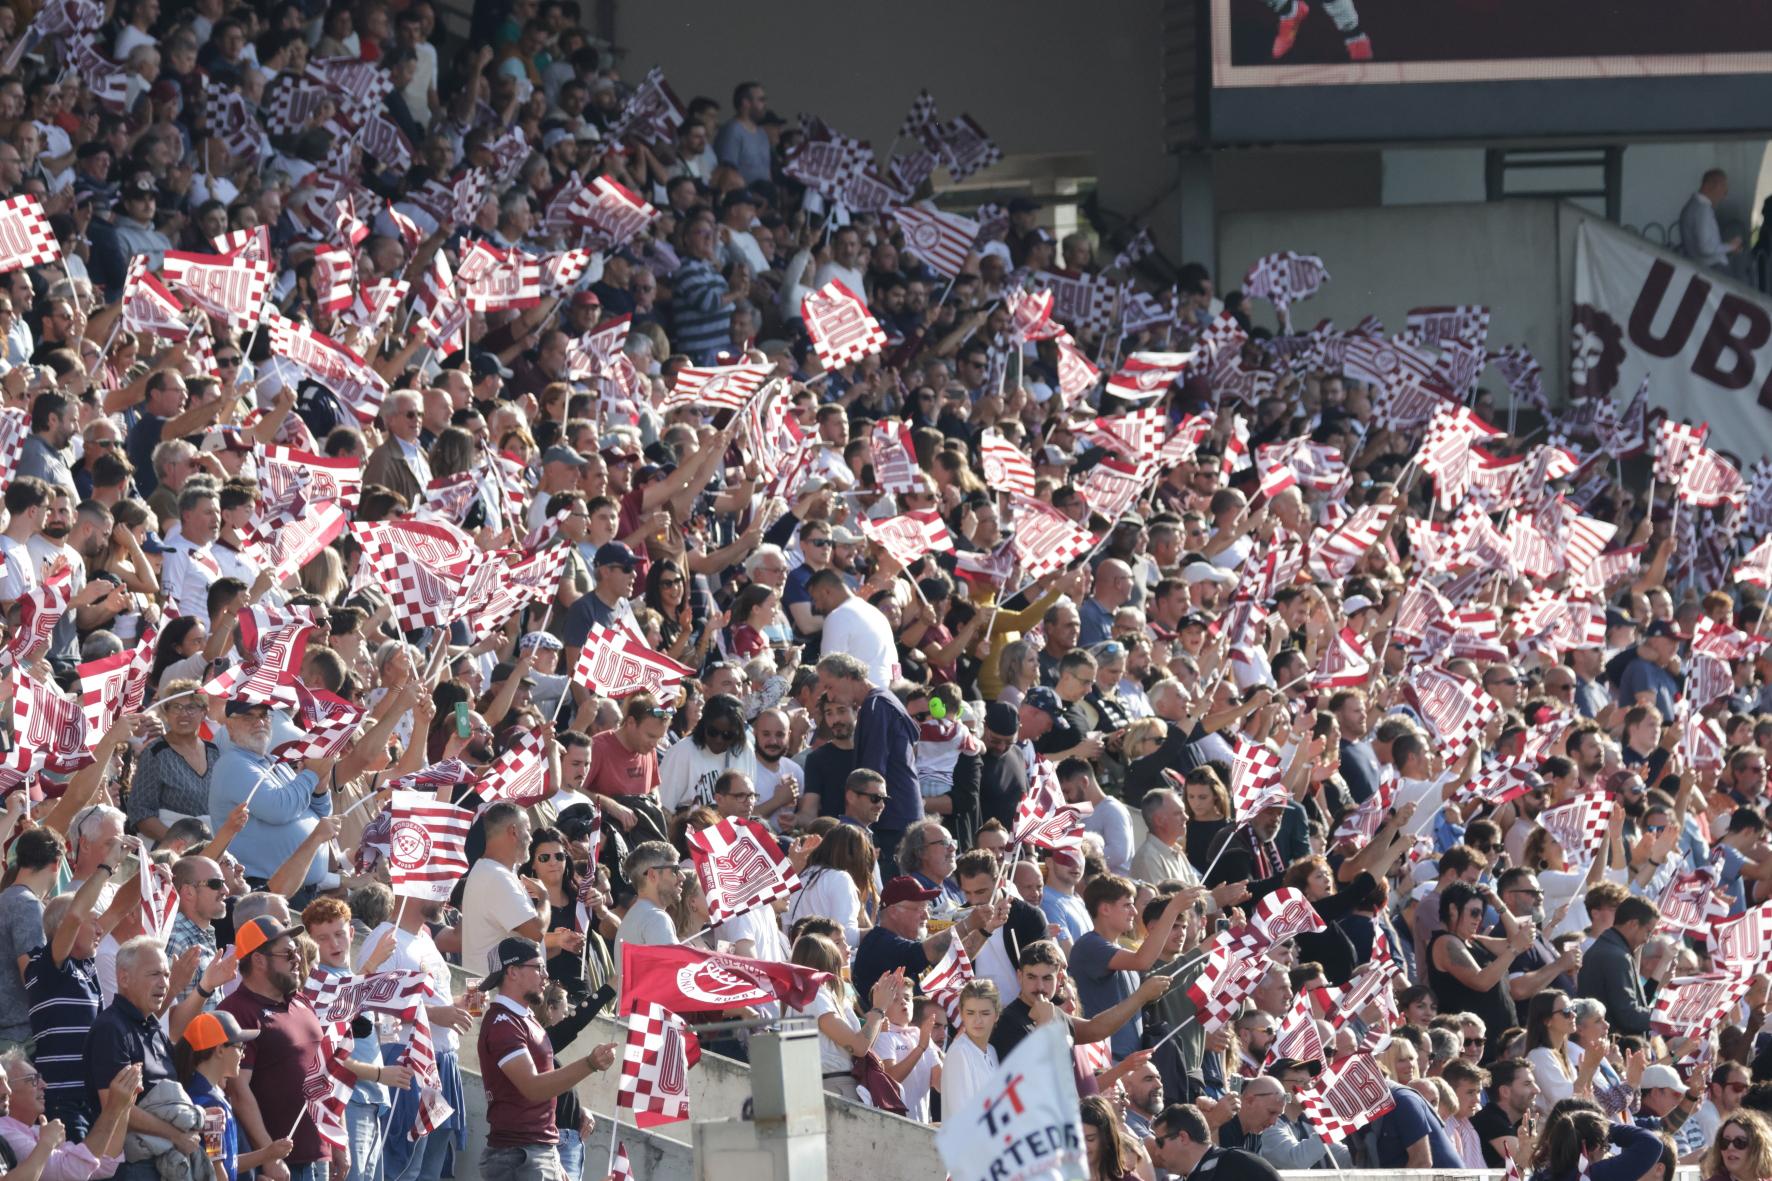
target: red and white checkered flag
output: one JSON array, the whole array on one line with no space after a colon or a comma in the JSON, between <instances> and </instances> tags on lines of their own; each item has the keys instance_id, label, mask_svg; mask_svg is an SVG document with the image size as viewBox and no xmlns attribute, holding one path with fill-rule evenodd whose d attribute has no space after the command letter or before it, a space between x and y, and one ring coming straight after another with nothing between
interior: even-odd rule
<instances>
[{"instance_id":1,"label":"red and white checkered flag","mask_svg":"<svg viewBox=\"0 0 1772 1181\"><path fill-rule=\"evenodd\" d=\"M23 771L71 771L92 763L82 703L66 695L53 683L36 680L19 665L11 670L13 689L12 713L15 748L7 762Z\"/></svg>"},{"instance_id":2,"label":"red and white checkered flag","mask_svg":"<svg viewBox=\"0 0 1772 1181\"><path fill-rule=\"evenodd\" d=\"M1282 771L1279 755L1264 743L1239 735L1234 744L1230 787L1236 821L1241 825L1252 821L1259 812L1268 807L1284 807L1291 799L1282 781Z\"/></svg>"},{"instance_id":3,"label":"red and white checkered flag","mask_svg":"<svg viewBox=\"0 0 1772 1181\"><path fill-rule=\"evenodd\" d=\"M947 949L942 958L922 978L919 985L922 994L940 1003L948 1014L951 1025L960 1025L960 993L966 983L975 977L973 961L958 938L949 940Z\"/></svg>"},{"instance_id":4,"label":"red and white checkered flag","mask_svg":"<svg viewBox=\"0 0 1772 1181\"><path fill-rule=\"evenodd\" d=\"M1704 449L1708 433L1708 423L1695 427L1686 426L1671 419L1663 419L1657 426L1653 471L1654 479L1660 482L1673 483L1680 479L1695 455Z\"/></svg>"},{"instance_id":5,"label":"red and white checkered flag","mask_svg":"<svg viewBox=\"0 0 1772 1181\"><path fill-rule=\"evenodd\" d=\"M898 222L904 237L904 249L935 270L951 277L960 274L980 232L979 223L959 215L913 206L902 206L892 210L890 216Z\"/></svg>"},{"instance_id":6,"label":"red and white checkered flag","mask_svg":"<svg viewBox=\"0 0 1772 1181\"><path fill-rule=\"evenodd\" d=\"M696 674L694 670L650 649L621 629L592 626L574 668L574 679L596 694L613 698L625 697L643 690L659 694Z\"/></svg>"},{"instance_id":7,"label":"red and white checkered flag","mask_svg":"<svg viewBox=\"0 0 1772 1181\"><path fill-rule=\"evenodd\" d=\"M1492 313L1488 307L1479 305L1417 307L1406 313L1404 337L1414 342L1437 348L1446 341L1482 346L1486 343Z\"/></svg>"},{"instance_id":8,"label":"red and white checkered flag","mask_svg":"<svg viewBox=\"0 0 1772 1181\"><path fill-rule=\"evenodd\" d=\"M1748 910L1736 917L1715 924L1710 932L1709 945L1712 960L1718 967L1752 972L1765 970L1772 957L1772 901Z\"/></svg>"},{"instance_id":9,"label":"red and white checkered flag","mask_svg":"<svg viewBox=\"0 0 1772 1181\"><path fill-rule=\"evenodd\" d=\"M43 266L59 262L62 256L58 242L49 224L41 202L34 194L22 194L0 202L0 274L26 267Z\"/></svg>"},{"instance_id":10,"label":"red and white checkered flag","mask_svg":"<svg viewBox=\"0 0 1772 1181\"><path fill-rule=\"evenodd\" d=\"M681 1017L651 1002L641 1002L628 1019L628 1033L618 1085L617 1108L632 1112L636 1124L643 1128L689 1119L688 1071L701 1059L700 1043Z\"/></svg>"},{"instance_id":11,"label":"red and white checkered flag","mask_svg":"<svg viewBox=\"0 0 1772 1181\"><path fill-rule=\"evenodd\" d=\"M1388 776L1381 774L1375 793L1344 815L1331 837L1331 844L1350 838L1361 846L1370 842L1388 813L1395 794L1397 781L1394 772Z\"/></svg>"},{"instance_id":12,"label":"red and white checkered flag","mask_svg":"<svg viewBox=\"0 0 1772 1181\"><path fill-rule=\"evenodd\" d=\"M1357 510L1336 530L1319 529L1312 538L1307 560L1313 571L1337 580L1346 576L1354 567L1378 542L1388 529L1396 508L1395 504L1367 504Z\"/></svg>"},{"instance_id":13,"label":"red and white checkered flag","mask_svg":"<svg viewBox=\"0 0 1772 1181\"><path fill-rule=\"evenodd\" d=\"M1607 839L1609 824L1618 805L1616 799L1601 793L1590 793L1564 805L1539 813L1538 823L1557 840L1569 865L1573 868L1586 869Z\"/></svg>"},{"instance_id":14,"label":"red and white checkered flag","mask_svg":"<svg viewBox=\"0 0 1772 1181\"><path fill-rule=\"evenodd\" d=\"M690 857L706 898L710 922L715 924L792 894L802 884L772 835L757 821L729 817L716 825L688 835Z\"/></svg>"},{"instance_id":15,"label":"red and white checkered flag","mask_svg":"<svg viewBox=\"0 0 1772 1181\"><path fill-rule=\"evenodd\" d=\"M1651 1032L1670 1038L1676 1035L1701 1041L1706 1040L1738 1005L1758 973L1765 966L1754 968L1737 964L1730 970L1674 979L1663 985L1657 991L1650 1023Z\"/></svg>"},{"instance_id":16,"label":"red and white checkered flag","mask_svg":"<svg viewBox=\"0 0 1772 1181\"><path fill-rule=\"evenodd\" d=\"M1110 456L1104 458L1089 470L1078 490L1093 511L1108 521L1117 521L1128 512L1156 474L1156 466L1141 466L1117 457Z\"/></svg>"},{"instance_id":17,"label":"red and white checkered flag","mask_svg":"<svg viewBox=\"0 0 1772 1181\"><path fill-rule=\"evenodd\" d=\"M633 90L615 122L606 133L606 142L619 143L631 134L654 145L671 143L687 115L659 67L652 67Z\"/></svg>"},{"instance_id":18,"label":"red and white checkered flag","mask_svg":"<svg viewBox=\"0 0 1772 1181\"><path fill-rule=\"evenodd\" d=\"M1442 669L1419 667L1406 676L1404 695L1440 746L1446 766L1454 765L1478 738L1501 707L1476 681Z\"/></svg>"},{"instance_id":19,"label":"red and white checkered flag","mask_svg":"<svg viewBox=\"0 0 1772 1181\"><path fill-rule=\"evenodd\" d=\"M1082 843L1085 831L1083 817L1077 809L1066 805L1042 808L1039 794L1030 792L1018 803L1011 838L1013 844L1031 845L1050 850L1076 849ZM1040 763L1050 775L1050 766L1042 759Z\"/></svg>"},{"instance_id":20,"label":"red and white checkered flag","mask_svg":"<svg viewBox=\"0 0 1772 1181\"><path fill-rule=\"evenodd\" d=\"M823 287L803 297L802 312L805 325L822 367L827 370L841 369L882 351L888 342L886 336L870 313L864 300L839 280L833 279Z\"/></svg>"},{"instance_id":21,"label":"red and white checkered flag","mask_svg":"<svg viewBox=\"0 0 1772 1181\"><path fill-rule=\"evenodd\" d=\"M1158 407L1150 406L1134 412L1096 418L1084 430L1092 439L1140 464L1154 463L1162 454L1169 432L1168 418Z\"/></svg>"},{"instance_id":22,"label":"red and white checkered flag","mask_svg":"<svg viewBox=\"0 0 1772 1181\"><path fill-rule=\"evenodd\" d=\"M1036 470L1025 454L993 428L988 428L981 433L979 444L984 477L988 485L996 489L1032 497L1036 489Z\"/></svg>"},{"instance_id":23,"label":"red and white checkered flag","mask_svg":"<svg viewBox=\"0 0 1772 1181\"><path fill-rule=\"evenodd\" d=\"M496 758L481 777L476 790L484 801L509 801L524 806L532 806L548 798L551 793L547 781L548 760L546 740L535 732L526 730L519 734L508 749Z\"/></svg>"},{"instance_id":24,"label":"red and white checkered flag","mask_svg":"<svg viewBox=\"0 0 1772 1181\"><path fill-rule=\"evenodd\" d=\"M1323 1139L1340 1144L1351 1134L1367 1127L1394 1107L1387 1078L1370 1055L1362 1053L1351 1056L1337 1066L1324 1071L1301 1095L1305 1116Z\"/></svg>"},{"instance_id":25,"label":"red and white checkered flag","mask_svg":"<svg viewBox=\"0 0 1772 1181\"><path fill-rule=\"evenodd\" d=\"M1283 325L1289 325L1289 304L1312 296L1330 277L1320 257L1285 251L1261 257L1250 269L1243 282L1244 294L1266 299L1276 307Z\"/></svg>"},{"instance_id":26,"label":"red and white checkered flag","mask_svg":"<svg viewBox=\"0 0 1772 1181\"><path fill-rule=\"evenodd\" d=\"M1728 696L1734 689L1733 672L1727 660L1705 653L1694 653L1688 665L1684 695L1694 711L1702 711L1718 700Z\"/></svg>"},{"instance_id":27,"label":"red and white checkered flag","mask_svg":"<svg viewBox=\"0 0 1772 1181\"><path fill-rule=\"evenodd\" d=\"M1737 468L1725 458L1707 447L1699 446L1691 452L1683 472L1675 487L1675 493L1681 503L1702 507L1713 507L1728 502L1741 505L1747 500L1748 486Z\"/></svg>"},{"instance_id":28,"label":"red and white checkered flag","mask_svg":"<svg viewBox=\"0 0 1772 1181\"><path fill-rule=\"evenodd\" d=\"M123 326L135 332L155 335L166 339L179 340L187 338L191 332L191 322L186 318L184 305L147 269L147 255L137 254L130 258L126 273L122 302Z\"/></svg>"},{"instance_id":29,"label":"red and white checkered flag","mask_svg":"<svg viewBox=\"0 0 1772 1181\"><path fill-rule=\"evenodd\" d=\"M302 1095L306 1103L305 1118L310 1121L321 1138L334 1147L348 1150L349 1140L345 1117L346 1109L357 1079L347 1066L353 1045L351 1037L336 1024L322 1022L317 1070L301 1080ZM298 998L293 1003L304 1006L306 1002Z\"/></svg>"},{"instance_id":30,"label":"red and white checkered flag","mask_svg":"<svg viewBox=\"0 0 1772 1181\"><path fill-rule=\"evenodd\" d=\"M611 1165L610 1176L613 1181L633 1181L632 1167L623 1142L617 1138L614 1155ZM614 1135L613 1127L610 1135Z\"/></svg>"},{"instance_id":31,"label":"red and white checkered flag","mask_svg":"<svg viewBox=\"0 0 1772 1181\"><path fill-rule=\"evenodd\" d=\"M908 512L876 522L862 516L858 521L861 532L867 539L880 545L902 566L909 567L932 553L950 552L955 548L945 524L937 513L931 510Z\"/></svg>"},{"instance_id":32,"label":"red and white checkered flag","mask_svg":"<svg viewBox=\"0 0 1772 1181\"><path fill-rule=\"evenodd\" d=\"M1059 387L1058 392L1063 404L1068 406L1091 391L1100 378L1099 370L1076 344L1070 333L1064 332L1055 338Z\"/></svg>"},{"instance_id":33,"label":"red and white checkered flag","mask_svg":"<svg viewBox=\"0 0 1772 1181\"><path fill-rule=\"evenodd\" d=\"M628 188L605 176L598 176L579 190L574 201L565 211L566 218L590 230L593 243L604 249L617 249L646 231L660 215L658 210Z\"/></svg>"},{"instance_id":34,"label":"red and white checkered flag","mask_svg":"<svg viewBox=\"0 0 1772 1181\"><path fill-rule=\"evenodd\" d=\"M393 605L395 627L402 632L446 625L458 616L457 602L487 557L470 538L455 527L440 521L403 520L373 523L353 522L350 528L364 550L363 574L376 580Z\"/></svg>"},{"instance_id":35,"label":"red and white checkered flag","mask_svg":"<svg viewBox=\"0 0 1772 1181\"><path fill-rule=\"evenodd\" d=\"M447 901L456 883L470 868L464 845L475 814L438 799L433 793L400 790L392 793L389 844L390 883L394 894L434 901Z\"/></svg>"},{"instance_id":36,"label":"red and white checkered flag","mask_svg":"<svg viewBox=\"0 0 1772 1181\"><path fill-rule=\"evenodd\" d=\"M1375 658L1369 645L1349 628L1344 627L1326 645L1320 662L1312 678L1312 686L1319 689L1330 689L1362 686L1371 677Z\"/></svg>"},{"instance_id":37,"label":"red and white checkered flag","mask_svg":"<svg viewBox=\"0 0 1772 1181\"><path fill-rule=\"evenodd\" d=\"M184 292L199 308L239 329L255 328L263 316L275 271L273 263L240 255L228 256L177 251L165 251L160 274L171 287Z\"/></svg>"},{"instance_id":38,"label":"red and white checkered flag","mask_svg":"<svg viewBox=\"0 0 1772 1181\"><path fill-rule=\"evenodd\" d=\"M1301 990L1294 998L1291 1008L1269 1048L1264 1060L1264 1068L1281 1059L1288 1059L1299 1062L1327 1062L1326 1048L1312 1011L1309 994Z\"/></svg>"},{"instance_id":39,"label":"red and white checkered flag","mask_svg":"<svg viewBox=\"0 0 1772 1181\"><path fill-rule=\"evenodd\" d=\"M1263 897L1251 911L1249 922L1242 928L1231 931L1233 948L1252 955L1264 953L1276 945L1301 933L1320 932L1326 929L1326 925L1302 890L1288 887L1277 890Z\"/></svg>"},{"instance_id":40,"label":"red and white checkered flag","mask_svg":"<svg viewBox=\"0 0 1772 1181\"><path fill-rule=\"evenodd\" d=\"M1001 157L1001 151L977 122L968 115L964 114L944 123L926 125L921 136L925 144L942 157L953 180L959 182L997 162Z\"/></svg>"},{"instance_id":41,"label":"red and white checkered flag","mask_svg":"<svg viewBox=\"0 0 1772 1181\"><path fill-rule=\"evenodd\" d=\"M0 668L15 664L24 665L32 659L32 654L46 650L55 629L67 611L73 596L71 570L65 569L28 591L18 599L20 614L13 632L0 656Z\"/></svg>"},{"instance_id":42,"label":"red and white checkered flag","mask_svg":"<svg viewBox=\"0 0 1772 1181\"><path fill-rule=\"evenodd\" d=\"M1087 553L1094 545L1094 536L1049 505L1033 498L1016 494L1013 498L1015 528L1011 538L1024 579L1032 580L1050 571L1062 568L1074 559Z\"/></svg>"},{"instance_id":43,"label":"red and white checkered flag","mask_svg":"<svg viewBox=\"0 0 1772 1181\"><path fill-rule=\"evenodd\" d=\"M674 385L664 404L666 410L685 405L697 405L717 409L742 409L768 381L775 367L767 363L743 363L734 365L707 367L686 367L679 371Z\"/></svg>"},{"instance_id":44,"label":"red and white checkered flag","mask_svg":"<svg viewBox=\"0 0 1772 1181\"><path fill-rule=\"evenodd\" d=\"M1234 946L1231 931L1218 931L1209 947L1203 972L1187 991L1196 1008L1203 1029L1212 1032L1232 1022L1243 1005L1268 972L1270 965L1265 957L1242 952Z\"/></svg>"}]
</instances>

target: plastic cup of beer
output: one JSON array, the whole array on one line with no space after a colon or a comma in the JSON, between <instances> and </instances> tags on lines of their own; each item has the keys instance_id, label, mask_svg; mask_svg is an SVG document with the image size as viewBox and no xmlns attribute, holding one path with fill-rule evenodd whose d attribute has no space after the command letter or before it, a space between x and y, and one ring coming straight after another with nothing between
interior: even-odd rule
<instances>
[{"instance_id":1,"label":"plastic cup of beer","mask_svg":"<svg viewBox=\"0 0 1772 1181\"><path fill-rule=\"evenodd\" d=\"M464 1004L470 1016L478 1020L484 1014L484 995L481 985L477 982L469 985L464 998Z\"/></svg>"},{"instance_id":2,"label":"plastic cup of beer","mask_svg":"<svg viewBox=\"0 0 1772 1181\"><path fill-rule=\"evenodd\" d=\"M223 1153L223 1142L226 1126L226 1115L223 1109L216 1107L205 1107L204 1112L204 1120L202 1132L203 1142L206 1157L211 1160L221 1159Z\"/></svg>"}]
</instances>

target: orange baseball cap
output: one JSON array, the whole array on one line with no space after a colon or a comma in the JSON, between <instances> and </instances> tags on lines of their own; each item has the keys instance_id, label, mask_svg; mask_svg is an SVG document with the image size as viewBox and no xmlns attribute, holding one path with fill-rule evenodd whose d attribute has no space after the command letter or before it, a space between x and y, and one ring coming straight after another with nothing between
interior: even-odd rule
<instances>
[{"instance_id":1,"label":"orange baseball cap","mask_svg":"<svg viewBox=\"0 0 1772 1181\"><path fill-rule=\"evenodd\" d=\"M270 915L260 915L236 930L236 937L234 947L236 960L243 964L247 957L277 939L286 936L293 936L302 932L305 928L300 924L286 927Z\"/></svg>"},{"instance_id":2,"label":"orange baseball cap","mask_svg":"<svg viewBox=\"0 0 1772 1181\"><path fill-rule=\"evenodd\" d=\"M245 1031L231 1014L218 1010L200 1013L188 1023L181 1037L195 1050L208 1050L227 1044L240 1045L259 1036L259 1030Z\"/></svg>"}]
</instances>

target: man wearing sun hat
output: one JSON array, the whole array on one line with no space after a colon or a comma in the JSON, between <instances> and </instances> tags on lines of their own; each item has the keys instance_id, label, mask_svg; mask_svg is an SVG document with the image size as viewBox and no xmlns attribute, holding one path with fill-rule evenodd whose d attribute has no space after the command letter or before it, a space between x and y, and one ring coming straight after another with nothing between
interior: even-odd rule
<instances>
[{"instance_id":1,"label":"man wearing sun hat","mask_svg":"<svg viewBox=\"0 0 1772 1181\"><path fill-rule=\"evenodd\" d=\"M258 1033L245 1047L238 1079L231 1089L235 1110L250 1150L260 1150L285 1137L293 1140L294 1148L281 1164L291 1181L323 1181L331 1152L308 1113L301 1086L292 1083L321 1073L322 1029L313 1008L291 1002L302 982L294 936L304 931L301 925L288 926L269 915L261 915L236 928L234 951L240 970L240 985L215 1011L233 1017L243 1029Z\"/></svg>"},{"instance_id":2,"label":"man wearing sun hat","mask_svg":"<svg viewBox=\"0 0 1772 1181\"><path fill-rule=\"evenodd\" d=\"M557 1097L593 1074L614 1064L617 1048L614 1043L599 1045L585 1057L557 1068L547 1033L531 1014L540 1005L549 976L542 949L535 941L513 936L499 942L492 959L494 969L481 986L493 997L478 1035L478 1054L487 1097L487 1133L479 1167L483 1177L511 1181L556 1181L561 1175L555 1114Z\"/></svg>"}]
</instances>

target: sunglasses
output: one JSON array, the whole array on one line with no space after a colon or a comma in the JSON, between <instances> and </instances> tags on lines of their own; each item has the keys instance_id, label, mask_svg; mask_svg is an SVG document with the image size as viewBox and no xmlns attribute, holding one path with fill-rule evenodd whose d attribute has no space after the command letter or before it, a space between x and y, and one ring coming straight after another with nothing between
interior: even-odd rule
<instances>
[{"instance_id":1,"label":"sunglasses","mask_svg":"<svg viewBox=\"0 0 1772 1181\"><path fill-rule=\"evenodd\" d=\"M1485 1038L1470 1038L1468 1037L1463 1039L1463 1044L1465 1049L1475 1049L1483 1046L1487 1043Z\"/></svg>"},{"instance_id":2,"label":"sunglasses","mask_svg":"<svg viewBox=\"0 0 1772 1181\"><path fill-rule=\"evenodd\" d=\"M883 803L889 799L888 795L884 793L872 793L854 792L858 797L875 802Z\"/></svg>"},{"instance_id":3,"label":"sunglasses","mask_svg":"<svg viewBox=\"0 0 1772 1181\"><path fill-rule=\"evenodd\" d=\"M921 722L930 720L932 714L927 710L915 712L911 715L914 720Z\"/></svg>"},{"instance_id":4,"label":"sunglasses","mask_svg":"<svg viewBox=\"0 0 1772 1181\"><path fill-rule=\"evenodd\" d=\"M219 367L236 368L241 364L241 358L237 356L226 357L217 355L216 360Z\"/></svg>"},{"instance_id":5,"label":"sunglasses","mask_svg":"<svg viewBox=\"0 0 1772 1181\"><path fill-rule=\"evenodd\" d=\"M213 891L220 892L225 888L226 882L221 878L212 878L194 881L193 885L205 887Z\"/></svg>"},{"instance_id":6,"label":"sunglasses","mask_svg":"<svg viewBox=\"0 0 1772 1181\"><path fill-rule=\"evenodd\" d=\"M1720 1136L1717 1142L1723 1148L1728 1149L1745 1150L1749 1148L1751 1142L1746 1136Z\"/></svg>"},{"instance_id":7,"label":"sunglasses","mask_svg":"<svg viewBox=\"0 0 1772 1181\"><path fill-rule=\"evenodd\" d=\"M537 864L547 864L555 861L559 861L563 862L567 860L567 855L563 853L547 853L543 852L536 855L534 859Z\"/></svg>"},{"instance_id":8,"label":"sunglasses","mask_svg":"<svg viewBox=\"0 0 1772 1181\"><path fill-rule=\"evenodd\" d=\"M706 731L707 737L730 742L738 741L741 737L740 732L731 729L721 728L711 728Z\"/></svg>"},{"instance_id":9,"label":"sunglasses","mask_svg":"<svg viewBox=\"0 0 1772 1181\"><path fill-rule=\"evenodd\" d=\"M811 539L805 540L802 544L806 546L810 546L814 548L829 548L832 544L831 540L827 538L821 538L819 539Z\"/></svg>"}]
</instances>

